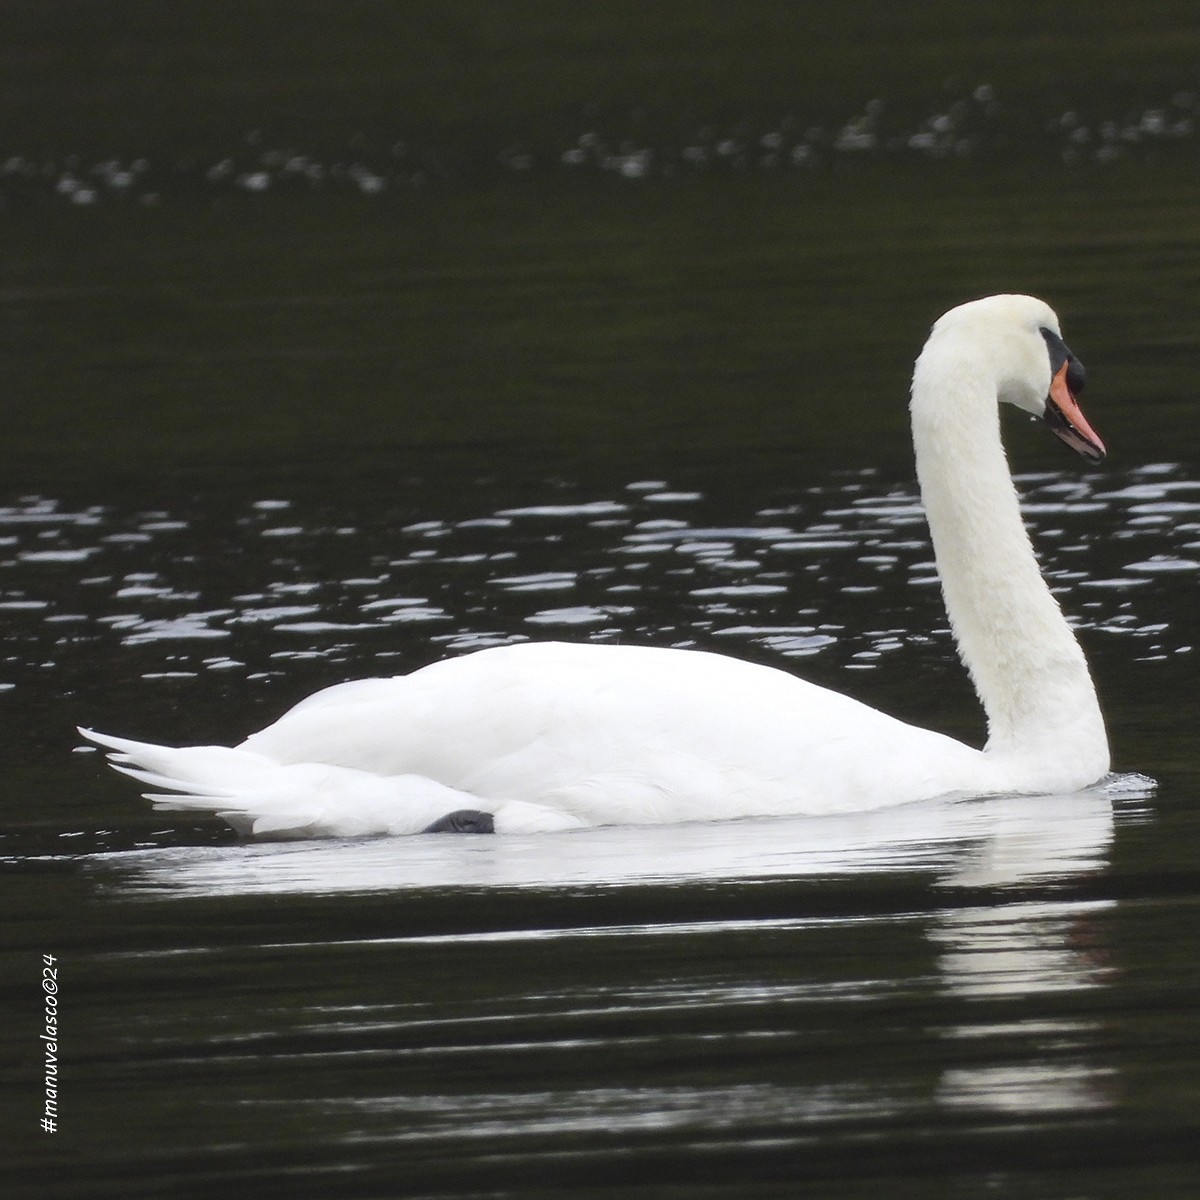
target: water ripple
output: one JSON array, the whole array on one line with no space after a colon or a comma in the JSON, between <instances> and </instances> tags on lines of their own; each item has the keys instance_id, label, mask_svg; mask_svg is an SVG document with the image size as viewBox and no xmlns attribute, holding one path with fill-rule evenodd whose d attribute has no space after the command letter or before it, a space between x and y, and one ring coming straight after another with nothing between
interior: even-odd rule
<instances>
[{"instance_id":1,"label":"water ripple","mask_svg":"<svg viewBox=\"0 0 1200 1200\"><path fill-rule=\"evenodd\" d=\"M223 673L270 678L302 654L328 658L333 640L350 673L375 674L383 657L400 670L435 656L551 631L610 640L615 637L785 658L822 656L863 671L912 654L954 656L942 612L929 595L938 582L915 488L884 484L868 472L830 477L791 495L725 507L730 523L661 515L662 497L685 498L702 515L710 509L703 494L651 480L620 486L614 495L562 496L562 483L531 490L526 503L395 523L386 512L369 521L288 499L250 500L239 513L71 508L34 496L0 508L0 605L8 628L5 684L50 665L84 672L97 653L136 649L142 675ZM1075 625L1095 637L1130 640L1135 656L1151 660L1190 652L1196 633L1171 581L1192 579L1200 567L1200 522L1188 520L1200 483L1170 464L1149 464L1117 476L1024 475L1018 481L1047 575ZM257 544L239 531L244 525L265 536ZM201 643L229 642L219 657Z\"/></svg>"}]
</instances>

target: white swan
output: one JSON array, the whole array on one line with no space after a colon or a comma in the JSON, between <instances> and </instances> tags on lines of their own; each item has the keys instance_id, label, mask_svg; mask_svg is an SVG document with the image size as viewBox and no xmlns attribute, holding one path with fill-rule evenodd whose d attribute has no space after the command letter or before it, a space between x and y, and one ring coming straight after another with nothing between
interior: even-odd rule
<instances>
[{"instance_id":1,"label":"white swan","mask_svg":"<svg viewBox=\"0 0 1200 1200\"><path fill-rule=\"evenodd\" d=\"M108 750L117 768L164 792L147 794L161 807L215 812L243 833L278 837L352 836L442 830L520 832L619 823L657 823L764 815L862 811L941 795L1067 792L1095 783L1110 767L1105 727L1084 656L1040 572L1022 520L1000 437L998 400L1044 417L1056 434L1087 458L1100 460L1105 448L1077 406L1083 370L1061 339L1057 317L1043 301L1004 294L957 306L936 323L914 369L911 414L917 469L951 626L988 718L988 742L982 752L775 669L707 652L602 644L525 643L482 650L398 677L345 683L316 693L237 747L159 747L80 730Z\"/></svg>"}]
</instances>

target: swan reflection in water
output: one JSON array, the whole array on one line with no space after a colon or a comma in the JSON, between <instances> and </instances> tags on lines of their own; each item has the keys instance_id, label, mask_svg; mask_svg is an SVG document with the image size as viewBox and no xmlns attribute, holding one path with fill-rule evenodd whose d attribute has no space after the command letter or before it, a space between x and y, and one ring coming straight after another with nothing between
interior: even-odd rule
<instances>
[{"instance_id":1,"label":"swan reflection in water","mask_svg":"<svg viewBox=\"0 0 1200 1200\"><path fill-rule=\"evenodd\" d=\"M1115 906L1115 900L1070 900L1008 902L939 912L928 936L939 948L940 984L948 996L972 1002L1029 1001L1042 994L1073 992L1101 988L1114 977L1115 969L1092 944L1098 941L1091 931L1097 914ZM936 1101L946 1108L1017 1114L1075 1112L1113 1107L1117 1099L1113 1067L1097 1060L1095 1053L1103 1023L1097 1018L1062 1014L980 1019L967 1007L972 1019L944 1026L941 1035L967 1052L991 1038L1009 1047L1001 1063L980 1063L944 1069L938 1086Z\"/></svg>"},{"instance_id":2,"label":"swan reflection in water","mask_svg":"<svg viewBox=\"0 0 1200 1200\"><path fill-rule=\"evenodd\" d=\"M992 887L1063 879L1103 869L1114 834L1114 803L1149 795L1154 784L1137 776L1118 776L1106 785L1056 796L943 799L866 813L649 826L616 826L559 833L496 837L356 838L146 850L97 855L92 860L120 889L182 895L344 894L439 889L604 887L656 884L675 886L778 879L820 879L881 873L922 875L945 887Z\"/></svg>"},{"instance_id":3,"label":"swan reflection in water","mask_svg":"<svg viewBox=\"0 0 1200 1200\"><path fill-rule=\"evenodd\" d=\"M1105 988L1115 976L1098 952L1092 926L1113 901L1081 898L1068 885L1106 869L1117 825L1153 791L1149 780L1122 776L1104 786L1060 796L929 802L871 814L773 819L486 838L381 838L157 849L97 855L90 866L98 884L127 898L236 900L324 897L335 905L362 895L391 896L398 914L422 894L452 914L468 896L459 932L359 937L331 943L340 963L349 947L371 965L446 962L426 1003L418 992L402 1006L359 1000L342 1012L297 996L316 1026L336 1040L340 1020L377 1029L390 1046L400 1025L503 1017L496 1036L524 1038L552 1010L560 1037L607 1037L594 1016L613 1005L647 1023L707 1027L703 1013L720 1010L721 1028L771 1030L785 1055L809 1044L796 1022L831 1020L821 998L886 999L895 989L925 997L912 1034L944 1046L934 1079L916 1088L847 1076L836 1082L779 1078L653 1086L650 1080L602 1077L577 1084L562 1078L530 1095L519 1081L483 1092L453 1095L388 1087L385 1094L331 1094L314 1101L325 1119L357 1140L446 1141L479 1136L483 1109L495 1137L545 1139L549 1120L566 1135L673 1126L710 1132L773 1127L785 1141L829 1124L871 1125L904 1114L995 1114L1014 1121L1111 1108L1117 1101L1117 1080L1104 1052L1101 1019L1037 1003L1045 994ZM855 879L869 880L874 906L888 877L901 883L904 898L895 913L667 920L655 901L760 882L797 882L793 914L828 886L854 908ZM734 948L759 931L803 961L804 950L844 926L851 946L865 919L918 929L934 955L865 961L851 955L835 972L755 977L756 958ZM544 965L547 945L568 964L592 957L591 943L638 952L660 943L666 977L566 973L560 985L522 982L524 954ZM457 969L488 969L487 943L503 943L513 973L488 1004L447 1013L438 991ZM547 916L536 928L472 928L470 912L515 892L528 894ZM586 926L589 899L633 888L645 920ZM696 954L696 936L704 939L703 967L676 969L670 941ZM284 944L275 953L324 954L322 943ZM912 880L924 882L923 911L912 911ZM176 972L178 951L170 950L158 969ZM262 1105L287 1108L291 1100L264 1098ZM711 971L732 950L728 972Z\"/></svg>"}]
</instances>

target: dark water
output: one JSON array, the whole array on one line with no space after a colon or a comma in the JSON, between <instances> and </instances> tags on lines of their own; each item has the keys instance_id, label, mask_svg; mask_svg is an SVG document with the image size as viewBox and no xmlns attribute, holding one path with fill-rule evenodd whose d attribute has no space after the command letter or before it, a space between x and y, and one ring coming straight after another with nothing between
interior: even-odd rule
<instances>
[{"instance_id":1,"label":"dark water","mask_svg":"<svg viewBox=\"0 0 1200 1200\"><path fill-rule=\"evenodd\" d=\"M128 205L150 208L173 202L215 201L232 196L312 196L335 193L375 200L418 193L429 187L504 174L555 174L591 180L604 175L630 182L696 177L824 171L868 162L996 161L1029 158L1045 167L1187 160L1195 154L1198 95L1191 87L1159 88L1148 104L1110 96L1081 108L1065 106L1061 92L1031 100L983 81L967 88L957 79L922 103L875 98L835 115L796 109L767 122L747 118L678 125L635 112L574 114L552 130L451 152L397 135L354 136L346 145L319 150L251 128L237 141L201 154L99 158L67 150L53 155L11 151L0 163L0 207Z\"/></svg>"},{"instance_id":2,"label":"dark water","mask_svg":"<svg viewBox=\"0 0 1200 1200\"><path fill-rule=\"evenodd\" d=\"M0 701L10 738L4 800L6 1056L18 1064L8 1095L18 1170L39 1160L41 956L58 956L63 1068L54 1156L58 1195L209 1195L226 1186L257 1195L603 1195L632 1186L644 1195L1187 1196L1195 1194L1196 972L1194 590L1200 563L1200 475L1186 464L1159 462L1085 470L1073 462L1019 479L1047 572L1087 646L1110 716L1119 770L1154 775L1063 798L925 805L858 817L607 830L523 838L431 838L246 846L215 824L151 811L71 737L72 722L178 742L237 737L327 681L410 669L432 659L514 638L571 637L710 647L789 667L970 739L980 724L940 613L928 543L912 483L867 471L808 474L714 466L673 479L472 472L449 460L339 494L296 488L291 495L238 481L188 500L15 498L0 511L5 658Z\"/></svg>"}]
</instances>

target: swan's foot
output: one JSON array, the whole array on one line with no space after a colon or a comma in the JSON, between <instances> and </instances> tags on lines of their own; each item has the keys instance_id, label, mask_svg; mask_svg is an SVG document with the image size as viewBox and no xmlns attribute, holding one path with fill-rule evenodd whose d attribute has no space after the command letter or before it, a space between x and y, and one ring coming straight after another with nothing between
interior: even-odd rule
<instances>
[{"instance_id":1,"label":"swan's foot","mask_svg":"<svg viewBox=\"0 0 1200 1200\"><path fill-rule=\"evenodd\" d=\"M460 809L449 813L427 826L422 832L427 833L490 834L495 832L494 819L491 813L470 809Z\"/></svg>"}]
</instances>

